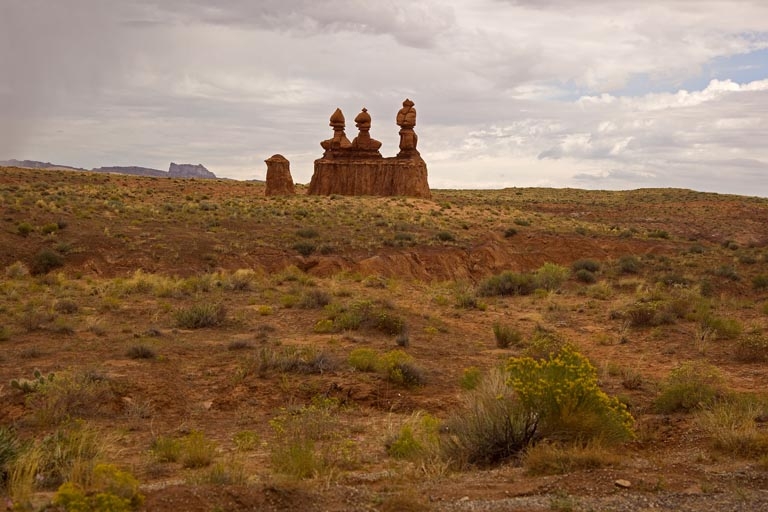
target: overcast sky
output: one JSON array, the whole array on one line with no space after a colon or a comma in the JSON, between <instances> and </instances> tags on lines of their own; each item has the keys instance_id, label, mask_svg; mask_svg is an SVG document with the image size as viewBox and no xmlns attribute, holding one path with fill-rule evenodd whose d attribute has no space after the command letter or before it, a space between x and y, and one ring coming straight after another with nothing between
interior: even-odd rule
<instances>
[{"instance_id":1,"label":"overcast sky","mask_svg":"<svg viewBox=\"0 0 768 512\"><path fill-rule=\"evenodd\" d=\"M31 159L89 168L110 165L136 165L167 170L169 163L201 163L222 178L264 179L267 158L277 152L289 158L295 182L310 182L313 160L322 156L319 142L332 136L327 120L337 106L346 114L349 139L356 135L353 118L365 105L373 118L371 136L383 142L383 156L394 156L399 148L395 114L407 96L416 103L419 149L427 163L432 188L488 188L540 186L604 189L679 187L768 197L768 1L753 0L129 0L0 0L0 159Z\"/></svg>"}]
</instances>

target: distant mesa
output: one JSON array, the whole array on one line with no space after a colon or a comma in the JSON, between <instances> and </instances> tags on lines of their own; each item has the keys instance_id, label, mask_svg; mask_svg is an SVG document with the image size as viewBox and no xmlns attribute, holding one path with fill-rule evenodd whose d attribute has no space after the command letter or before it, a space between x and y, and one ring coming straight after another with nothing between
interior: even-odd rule
<instances>
[{"instance_id":1,"label":"distant mesa","mask_svg":"<svg viewBox=\"0 0 768 512\"><path fill-rule=\"evenodd\" d=\"M51 169L74 170L85 170L79 168L47 162L28 160L23 160L12 159L0 161L0 166L25 168L34 169Z\"/></svg>"},{"instance_id":2,"label":"distant mesa","mask_svg":"<svg viewBox=\"0 0 768 512\"><path fill-rule=\"evenodd\" d=\"M215 179L216 175L208 170L201 164L194 165L192 164L178 164L171 162L168 173L169 177L188 178L200 178Z\"/></svg>"},{"instance_id":3,"label":"distant mesa","mask_svg":"<svg viewBox=\"0 0 768 512\"><path fill-rule=\"evenodd\" d=\"M169 178L193 178L216 179L217 176L200 164L195 165L191 164L181 164L171 163L168 171L164 171L156 169L137 166L109 166L94 168L89 171L93 172L102 173L110 173L143 176ZM34 169L57 170L87 171L87 169L79 168L47 162L28 160L20 160L13 159L0 161L0 166Z\"/></svg>"},{"instance_id":4,"label":"distant mesa","mask_svg":"<svg viewBox=\"0 0 768 512\"><path fill-rule=\"evenodd\" d=\"M416 112L413 101L406 99L396 116L396 123L400 128L400 151L396 157L384 158L379 151L382 144L370 136L371 116L365 107L355 118L355 124L360 133L350 142L345 133L345 119L341 109L337 108L330 117L329 124L333 130L332 137L319 143L324 150L323 157L314 161L314 172L308 190L309 195L354 195L431 197L427 176L427 166L416 148L418 139L414 131L416 123Z\"/></svg>"}]
</instances>

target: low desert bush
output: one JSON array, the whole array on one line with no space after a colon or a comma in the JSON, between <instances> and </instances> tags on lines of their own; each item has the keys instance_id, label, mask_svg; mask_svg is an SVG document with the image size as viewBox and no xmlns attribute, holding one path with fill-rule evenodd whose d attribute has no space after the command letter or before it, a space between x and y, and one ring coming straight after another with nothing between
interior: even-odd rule
<instances>
[{"instance_id":1,"label":"low desert bush","mask_svg":"<svg viewBox=\"0 0 768 512\"><path fill-rule=\"evenodd\" d=\"M752 285L755 290L763 290L768 289L768 274L760 274L752 278Z\"/></svg>"},{"instance_id":2,"label":"low desert bush","mask_svg":"<svg viewBox=\"0 0 768 512\"><path fill-rule=\"evenodd\" d=\"M636 256L632 255L625 255L620 257L617 263L617 266L620 273L625 274L635 274L639 272L641 266L641 262Z\"/></svg>"},{"instance_id":3,"label":"low desert bush","mask_svg":"<svg viewBox=\"0 0 768 512\"><path fill-rule=\"evenodd\" d=\"M126 354L128 358L135 359L156 359L156 353L152 348L145 345L134 345L127 350Z\"/></svg>"},{"instance_id":4,"label":"low desert bush","mask_svg":"<svg viewBox=\"0 0 768 512\"><path fill-rule=\"evenodd\" d=\"M358 348L351 351L348 357L348 362L351 367L359 371L368 372L374 372L377 368L379 357L378 352L373 349L367 348Z\"/></svg>"},{"instance_id":5,"label":"low desert bush","mask_svg":"<svg viewBox=\"0 0 768 512\"><path fill-rule=\"evenodd\" d=\"M309 256L315 252L316 248L316 244L308 241L301 241L296 243L291 247L302 256Z\"/></svg>"},{"instance_id":6,"label":"low desert bush","mask_svg":"<svg viewBox=\"0 0 768 512\"><path fill-rule=\"evenodd\" d=\"M511 346L520 346L522 339L522 334L513 327L496 322L493 325L493 331L497 347L505 349Z\"/></svg>"},{"instance_id":7,"label":"low desert bush","mask_svg":"<svg viewBox=\"0 0 768 512\"><path fill-rule=\"evenodd\" d=\"M464 404L446 423L447 434L441 438L441 448L445 456L458 464L493 464L517 455L539 440L586 443L597 440L606 443L622 442L633 438L633 419L623 404L607 395L599 388L596 371L586 358L568 346L543 361L525 357L510 359L505 371L493 370L467 397Z\"/></svg>"},{"instance_id":8,"label":"low desert bush","mask_svg":"<svg viewBox=\"0 0 768 512\"><path fill-rule=\"evenodd\" d=\"M535 276L537 288L542 288L548 291L555 291L561 286L564 281L568 279L570 272L568 268L552 263L546 263L536 270Z\"/></svg>"},{"instance_id":9,"label":"low desert bush","mask_svg":"<svg viewBox=\"0 0 768 512\"><path fill-rule=\"evenodd\" d=\"M597 280L597 276L592 272L586 269L580 269L574 272L575 278L579 281L586 284L594 284Z\"/></svg>"},{"instance_id":10,"label":"low desert bush","mask_svg":"<svg viewBox=\"0 0 768 512\"><path fill-rule=\"evenodd\" d=\"M467 391L470 391L474 389L478 386L482 379L482 374L479 368L473 366L465 369L464 370L460 379L459 384L461 388Z\"/></svg>"},{"instance_id":11,"label":"low desert bush","mask_svg":"<svg viewBox=\"0 0 768 512\"><path fill-rule=\"evenodd\" d=\"M5 268L5 276L11 279L22 279L30 275L30 271L28 267L23 263L18 260Z\"/></svg>"},{"instance_id":12,"label":"low desert bush","mask_svg":"<svg viewBox=\"0 0 768 512\"><path fill-rule=\"evenodd\" d=\"M446 434L441 437L440 449L444 457L460 467L467 465L492 465L508 459L516 455L526 448L535 438L538 419L527 411L515 400L512 389L508 386L506 373L498 369L494 369L482 379L478 386L464 397L463 403L454 414L450 416L445 425Z\"/></svg>"},{"instance_id":13,"label":"low desert bush","mask_svg":"<svg viewBox=\"0 0 768 512\"><path fill-rule=\"evenodd\" d=\"M704 407L710 406L720 399L726 396L727 391L723 377L717 368L705 362L696 361L684 363L672 370L669 376L662 385L661 392L654 402L655 409L662 413L687 412Z\"/></svg>"},{"instance_id":14,"label":"low desert bush","mask_svg":"<svg viewBox=\"0 0 768 512\"><path fill-rule=\"evenodd\" d=\"M738 361L750 363L763 363L768 361L768 336L757 330L755 330L739 338L735 345L734 352L735 357Z\"/></svg>"},{"instance_id":15,"label":"low desert bush","mask_svg":"<svg viewBox=\"0 0 768 512\"><path fill-rule=\"evenodd\" d=\"M571 269L573 272L577 272L581 270L585 270L589 272L594 274L600 270L600 264L596 261L589 259L580 259L571 264Z\"/></svg>"},{"instance_id":16,"label":"low desert bush","mask_svg":"<svg viewBox=\"0 0 768 512\"><path fill-rule=\"evenodd\" d=\"M529 295L534 292L537 287L535 278L532 274L516 273L509 271L505 271L500 274L487 278L479 283L477 291L478 295L486 297L491 296L516 296Z\"/></svg>"},{"instance_id":17,"label":"low desert bush","mask_svg":"<svg viewBox=\"0 0 768 512\"><path fill-rule=\"evenodd\" d=\"M436 239L443 242L451 241L455 241L455 236L453 233L446 231L439 231L435 236Z\"/></svg>"},{"instance_id":18,"label":"low desert bush","mask_svg":"<svg viewBox=\"0 0 768 512\"><path fill-rule=\"evenodd\" d=\"M302 309L315 309L322 308L331 303L331 297L327 292L315 289L311 289L303 292L297 306Z\"/></svg>"},{"instance_id":19,"label":"low desert bush","mask_svg":"<svg viewBox=\"0 0 768 512\"><path fill-rule=\"evenodd\" d=\"M537 432L545 438L559 440L571 440L583 442L597 438L606 443L622 442L633 438L633 419L624 405L618 399L610 397L599 388L597 372L588 359L567 344L557 353L551 355L545 360L536 360L528 357L512 358L507 365L509 386L514 389L516 397L523 408L538 417Z\"/></svg>"},{"instance_id":20,"label":"low desert bush","mask_svg":"<svg viewBox=\"0 0 768 512\"><path fill-rule=\"evenodd\" d=\"M437 456L439 451L439 434L440 420L428 414L417 412L404 422L397 434L390 436L384 444L388 455L396 459L421 460Z\"/></svg>"},{"instance_id":21,"label":"low desert bush","mask_svg":"<svg viewBox=\"0 0 768 512\"><path fill-rule=\"evenodd\" d=\"M253 357L246 361L246 373L254 373L258 376L264 377L271 371L276 371L281 373L320 374L334 370L338 365L336 359L329 353L323 350L319 350L314 345L300 347L296 346L274 347L269 346L261 347Z\"/></svg>"},{"instance_id":22,"label":"low desert bush","mask_svg":"<svg viewBox=\"0 0 768 512\"><path fill-rule=\"evenodd\" d=\"M158 462L176 462L181 458L182 446L181 440L165 436L159 436L152 440L150 447L150 451Z\"/></svg>"},{"instance_id":23,"label":"low desert bush","mask_svg":"<svg viewBox=\"0 0 768 512\"><path fill-rule=\"evenodd\" d=\"M42 249L33 256L30 267L31 274L36 275L46 274L52 270L60 267L64 265L64 257L57 252L50 249Z\"/></svg>"},{"instance_id":24,"label":"low desert bush","mask_svg":"<svg viewBox=\"0 0 768 512\"><path fill-rule=\"evenodd\" d=\"M176 326L188 329L194 329L219 326L226 320L226 310L222 304L208 303L199 303L188 307L178 309L175 313Z\"/></svg>"},{"instance_id":25,"label":"low desert bush","mask_svg":"<svg viewBox=\"0 0 768 512\"><path fill-rule=\"evenodd\" d=\"M144 503L144 497L139 491L139 482L131 473L122 470L111 464L100 464L95 467L92 480L87 487L71 482L66 482L60 486L54 498L53 503L67 512L129 512L137 509Z\"/></svg>"}]
</instances>

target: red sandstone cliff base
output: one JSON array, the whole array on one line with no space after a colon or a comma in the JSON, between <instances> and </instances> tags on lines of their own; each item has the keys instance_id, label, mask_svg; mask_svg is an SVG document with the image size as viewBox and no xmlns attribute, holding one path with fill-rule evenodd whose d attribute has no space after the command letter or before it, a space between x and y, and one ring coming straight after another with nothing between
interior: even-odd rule
<instances>
[{"instance_id":1,"label":"red sandstone cliff base","mask_svg":"<svg viewBox=\"0 0 768 512\"><path fill-rule=\"evenodd\" d=\"M422 158L401 158L394 157L375 159L317 159L314 164L314 173L309 186L308 195L326 195L337 194L341 195L404 196L426 198L431 198L427 177L427 166Z\"/></svg>"}]
</instances>

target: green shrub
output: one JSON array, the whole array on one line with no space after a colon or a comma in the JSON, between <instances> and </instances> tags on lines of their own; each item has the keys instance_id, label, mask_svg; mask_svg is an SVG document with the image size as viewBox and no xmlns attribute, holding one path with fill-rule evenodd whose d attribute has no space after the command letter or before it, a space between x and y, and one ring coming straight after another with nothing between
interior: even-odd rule
<instances>
[{"instance_id":1,"label":"green shrub","mask_svg":"<svg viewBox=\"0 0 768 512\"><path fill-rule=\"evenodd\" d=\"M359 371L368 372L372 372L376 371L378 365L379 355L374 349L366 348L358 348L351 351L348 357L348 362L350 366Z\"/></svg>"},{"instance_id":2,"label":"green shrub","mask_svg":"<svg viewBox=\"0 0 768 512\"><path fill-rule=\"evenodd\" d=\"M586 269L580 269L575 272L575 276L578 281L588 284L592 284L596 282L597 278L593 272Z\"/></svg>"},{"instance_id":3,"label":"green shrub","mask_svg":"<svg viewBox=\"0 0 768 512\"><path fill-rule=\"evenodd\" d=\"M304 238L315 238L319 236L319 233L317 229L309 227L310 228L302 228L296 231L297 236Z\"/></svg>"},{"instance_id":4,"label":"green shrub","mask_svg":"<svg viewBox=\"0 0 768 512\"><path fill-rule=\"evenodd\" d=\"M526 227L531 225L531 221L527 219L521 218L517 218L512 222L517 225L522 226L526 226Z\"/></svg>"},{"instance_id":5,"label":"green shrub","mask_svg":"<svg viewBox=\"0 0 768 512\"><path fill-rule=\"evenodd\" d=\"M567 268L551 263L546 263L536 271L536 282L537 288L542 288L549 291L553 291L559 288L566 279L568 279L570 272Z\"/></svg>"},{"instance_id":6,"label":"green shrub","mask_svg":"<svg viewBox=\"0 0 768 512\"><path fill-rule=\"evenodd\" d=\"M57 252L50 249L43 249L35 254L31 262L30 271L33 275L37 275L46 274L52 270L60 267L64 265L64 257Z\"/></svg>"},{"instance_id":7,"label":"green shrub","mask_svg":"<svg viewBox=\"0 0 768 512\"><path fill-rule=\"evenodd\" d=\"M521 343L522 335L514 327L497 323L493 323L493 331L497 347L505 349L513 345L517 346Z\"/></svg>"},{"instance_id":8,"label":"green shrub","mask_svg":"<svg viewBox=\"0 0 768 512\"><path fill-rule=\"evenodd\" d=\"M451 241L455 241L455 236L451 233L447 231L441 231L436 234L436 239L443 242Z\"/></svg>"},{"instance_id":9,"label":"green shrub","mask_svg":"<svg viewBox=\"0 0 768 512\"><path fill-rule=\"evenodd\" d=\"M752 285L755 290L761 290L768 289L768 275L763 274L753 277L752 281Z\"/></svg>"},{"instance_id":10,"label":"green shrub","mask_svg":"<svg viewBox=\"0 0 768 512\"><path fill-rule=\"evenodd\" d=\"M292 248L302 256L309 256L314 253L316 249L316 245L314 243L307 241L302 241L294 244Z\"/></svg>"},{"instance_id":11,"label":"green shrub","mask_svg":"<svg viewBox=\"0 0 768 512\"><path fill-rule=\"evenodd\" d=\"M426 380L423 371L413 363L412 357L402 350L398 349L386 352L379 357L377 363L377 371L385 375L391 382L408 387L420 386L424 384Z\"/></svg>"},{"instance_id":12,"label":"green shrub","mask_svg":"<svg viewBox=\"0 0 768 512\"><path fill-rule=\"evenodd\" d=\"M260 377L266 376L270 370L275 370L282 373L319 374L332 370L337 367L337 362L333 356L325 351L319 350L314 346L287 346L279 349L267 346L261 347L255 357L247 363L249 367L246 373L253 371Z\"/></svg>"},{"instance_id":13,"label":"green shrub","mask_svg":"<svg viewBox=\"0 0 768 512\"><path fill-rule=\"evenodd\" d=\"M634 436L632 429L633 418L617 399L609 397L598 386L597 372L587 359L567 345L558 353L539 361L526 357L510 359L505 372L491 372L467 398L465 404L448 421L446 427L449 436L443 437L441 447L445 455L458 464L491 464L502 461L520 453L537 440L545 439L586 443L593 440L609 443L626 441Z\"/></svg>"},{"instance_id":14,"label":"green shrub","mask_svg":"<svg viewBox=\"0 0 768 512\"><path fill-rule=\"evenodd\" d=\"M301 297L298 303L298 307L302 309L313 309L322 308L331 303L331 297L327 292L320 290L313 289L304 292Z\"/></svg>"},{"instance_id":15,"label":"green shrub","mask_svg":"<svg viewBox=\"0 0 768 512\"><path fill-rule=\"evenodd\" d=\"M154 438L150 447L151 452L158 462L176 462L180 459L182 450L182 444L180 440L164 436Z\"/></svg>"},{"instance_id":16,"label":"green shrub","mask_svg":"<svg viewBox=\"0 0 768 512\"><path fill-rule=\"evenodd\" d=\"M412 460L423 459L437 453L439 442L439 431L440 421L428 414L416 413L403 424L397 434L386 441L385 446L388 455L394 458Z\"/></svg>"},{"instance_id":17,"label":"green shrub","mask_svg":"<svg viewBox=\"0 0 768 512\"><path fill-rule=\"evenodd\" d=\"M577 272L581 270L585 270L591 273L597 273L600 269L600 264L594 260L588 259L580 259L571 264L571 268L573 272Z\"/></svg>"},{"instance_id":18,"label":"green shrub","mask_svg":"<svg viewBox=\"0 0 768 512\"><path fill-rule=\"evenodd\" d=\"M526 357L511 359L507 366L508 382L523 410L538 418L536 429L541 436L551 439L586 441L594 439L609 443L626 441L634 436L632 426L634 421L624 405L618 399L610 397L599 388L597 372L588 359L566 344L558 353L550 355L547 360L536 360Z\"/></svg>"},{"instance_id":19,"label":"green shrub","mask_svg":"<svg viewBox=\"0 0 768 512\"><path fill-rule=\"evenodd\" d=\"M134 359L155 359L156 355L153 349L145 345L135 345L130 347L126 353L127 357Z\"/></svg>"},{"instance_id":20,"label":"green shrub","mask_svg":"<svg viewBox=\"0 0 768 512\"><path fill-rule=\"evenodd\" d=\"M740 277L737 271L733 266L728 265L724 265L715 270L715 275L721 277L728 279L732 281L739 281Z\"/></svg>"},{"instance_id":21,"label":"green shrub","mask_svg":"<svg viewBox=\"0 0 768 512\"><path fill-rule=\"evenodd\" d=\"M715 367L704 362L688 362L682 364L673 370L662 386L661 392L654 403L656 410L662 413L687 412L711 405L717 400L725 396L726 392L724 380L719 370Z\"/></svg>"},{"instance_id":22,"label":"green shrub","mask_svg":"<svg viewBox=\"0 0 768 512\"><path fill-rule=\"evenodd\" d=\"M735 318L727 318L710 315L705 315L701 320L702 327L711 331L720 339L734 339L738 338L742 331L741 323Z\"/></svg>"},{"instance_id":23,"label":"green shrub","mask_svg":"<svg viewBox=\"0 0 768 512\"><path fill-rule=\"evenodd\" d=\"M518 234L517 229L511 227L504 230L504 237L507 238L511 238Z\"/></svg>"},{"instance_id":24,"label":"green shrub","mask_svg":"<svg viewBox=\"0 0 768 512\"><path fill-rule=\"evenodd\" d=\"M537 325L524 351L524 355L537 359L544 359L560 351L565 344L564 340L553 331L546 329L539 325Z\"/></svg>"},{"instance_id":25,"label":"green shrub","mask_svg":"<svg viewBox=\"0 0 768 512\"><path fill-rule=\"evenodd\" d=\"M59 230L59 225L56 223L50 223L43 225L41 228L41 233L45 235L55 233Z\"/></svg>"},{"instance_id":26,"label":"green shrub","mask_svg":"<svg viewBox=\"0 0 768 512\"><path fill-rule=\"evenodd\" d=\"M531 274L523 274L506 271L498 275L489 277L479 283L477 293L481 296L501 296L524 295L529 295L534 292L537 287L536 278Z\"/></svg>"},{"instance_id":27,"label":"green shrub","mask_svg":"<svg viewBox=\"0 0 768 512\"><path fill-rule=\"evenodd\" d=\"M67 512L127 512L138 509L144 503L144 497L139 492L139 482L130 473L123 471L112 465L104 464L98 464L94 470L93 481L90 487L86 492L81 486L71 482L66 482L60 486L52 502Z\"/></svg>"},{"instance_id":28,"label":"green shrub","mask_svg":"<svg viewBox=\"0 0 768 512\"><path fill-rule=\"evenodd\" d=\"M641 265L640 260L636 256L632 255L625 255L620 257L618 261L618 268L621 273L626 274L635 274L639 272Z\"/></svg>"},{"instance_id":29,"label":"green shrub","mask_svg":"<svg viewBox=\"0 0 768 512\"><path fill-rule=\"evenodd\" d=\"M226 320L226 309L222 304L206 303L198 303L186 308L178 309L175 313L175 318L177 327L189 329L194 329L219 326Z\"/></svg>"},{"instance_id":30,"label":"green shrub","mask_svg":"<svg viewBox=\"0 0 768 512\"><path fill-rule=\"evenodd\" d=\"M35 230L34 229L34 228L30 223L26 222L22 222L17 225L17 232L20 236L26 237Z\"/></svg>"},{"instance_id":31,"label":"green shrub","mask_svg":"<svg viewBox=\"0 0 768 512\"><path fill-rule=\"evenodd\" d=\"M763 363L768 361L768 336L758 331L754 331L742 337L736 343L734 354L737 360L742 362L757 363Z\"/></svg>"},{"instance_id":32,"label":"green shrub","mask_svg":"<svg viewBox=\"0 0 768 512\"><path fill-rule=\"evenodd\" d=\"M464 370L460 379L459 384L461 388L467 391L470 391L474 389L478 386L482 379L482 374L479 368L475 367L469 367Z\"/></svg>"},{"instance_id":33,"label":"green shrub","mask_svg":"<svg viewBox=\"0 0 768 512\"><path fill-rule=\"evenodd\" d=\"M669 233L667 231L663 230L653 230L648 232L647 236L650 238L654 238L669 239L670 237Z\"/></svg>"}]
</instances>

